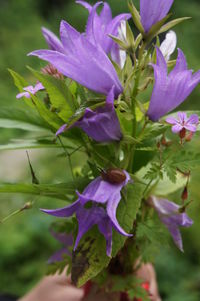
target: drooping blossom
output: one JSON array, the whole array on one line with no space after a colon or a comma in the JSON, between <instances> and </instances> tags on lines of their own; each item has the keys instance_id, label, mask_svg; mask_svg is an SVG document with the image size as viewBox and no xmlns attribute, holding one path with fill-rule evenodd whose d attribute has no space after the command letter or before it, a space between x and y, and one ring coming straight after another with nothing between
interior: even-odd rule
<instances>
[{"instance_id":1,"label":"drooping blossom","mask_svg":"<svg viewBox=\"0 0 200 301\"><path fill-rule=\"evenodd\" d=\"M160 49L156 47L157 57L157 63L151 65L154 69L154 73L155 81L153 90L147 115L151 121L157 121L157 120L177 107L188 97L200 81L200 70L193 74L192 70L188 69L186 60L184 55L182 51L178 48L178 55L177 59L176 64L173 70L168 74L167 64L163 55Z\"/></svg>"},{"instance_id":2,"label":"drooping blossom","mask_svg":"<svg viewBox=\"0 0 200 301\"><path fill-rule=\"evenodd\" d=\"M193 223L192 218L191 220L185 212L181 212L181 207L173 202L170 201L166 199L161 199L154 197L152 197L152 201L154 207L158 213L159 217L162 222L168 229L177 247L182 251L183 251L183 246L181 234L179 228L180 227L190 227Z\"/></svg>"},{"instance_id":3,"label":"drooping blossom","mask_svg":"<svg viewBox=\"0 0 200 301\"><path fill-rule=\"evenodd\" d=\"M71 248L73 244L73 238L71 234L64 233L60 233L53 231L51 231L52 236L64 246L59 250L57 251L49 258L48 263L51 264L55 262L61 261L63 260L63 256L66 254L69 256L71 256L70 246Z\"/></svg>"},{"instance_id":4,"label":"drooping blossom","mask_svg":"<svg viewBox=\"0 0 200 301\"><path fill-rule=\"evenodd\" d=\"M164 18L168 13L174 1L175 0L140 0L140 8L141 22L145 31L145 33L148 33L152 26L156 23Z\"/></svg>"},{"instance_id":5,"label":"drooping blossom","mask_svg":"<svg viewBox=\"0 0 200 301\"><path fill-rule=\"evenodd\" d=\"M123 89L113 65L101 47L93 44L88 40L86 36L81 34L65 21L61 21L60 30L61 41L64 48L64 53L58 50L39 50L31 52L29 55L37 56L41 59L48 61L51 64L62 74L76 81L89 89L102 94L107 95L114 86L114 94L116 98L121 93Z\"/></svg>"},{"instance_id":6,"label":"drooping blossom","mask_svg":"<svg viewBox=\"0 0 200 301\"><path fill-rule=\"evenodd\" d=\"M117 184L113 184L105 180L100 176L91 182L85 189L82 194L77 191L78 199L73 204L66 207L54 210L50 210L42 209L42 211L48 214L55 216L63 218L73 216L71 215L76 214L79 226L77 235L74 247L74 251L75 250L84 234L90 230L94 225L97 225L99 230L104 236L106 240L106 247L107 255L111 257L112 247L112 230L113 228L122 235L127 236L133 236L130 234L126 233L120 225L118 221L116 216L117 210L118 205L121 199L121 192L122 188L126 186L130 180L129 174L125 171L123 171L126 177L125 181L121 183ZM89 208L84 207L88 202L92 202L92 206Z\"/></svg>"},{"instance_id":7,"label":"drooping blossom","mask_svg":"<svg viewBox=\"0 0 200 301\"><path fill-rule=\"evenodd\" d=\"M163 42L161 43L160 48L161 51L167 62L168 61L169 61L171 55L172 55L176 48L177 42L177 37L175 32L171 30L167 33L165 38Z\"/></svg>"},{"instance_id":8,"label":"drooping blossom","mask_svg":"<svg viewBox=\"0 0 200 301\"><path fill-rule=\"evenodd\" d=\"M189 131L190 132L196 132L198 124L199 124L199 118L197 114L193 114L189 117L186 116L188 115L184 112L178 112L177 114L177 118L171 117L166 118L166 122L172 125L172 132L175 133L179 133L184 130L184 129Z\"/></svg>"},{"instance_id":9,"label":"drooping blossom","mask_svg":"<svg viewBox=\"0 0 200 301\"><path fill-rule=\"evenodd\" d=\"M83 117L74 124L73 127L78 127L87 133L87 135L93 139L98 142L106 142L117 141L121 140L122 136L119 121L116 114L114 106L114 94L112 89L107 97L105 106L97 108L94 112L89 108L86 109ZM67 127L67 124L65 124L57 131L56 135L58 135L65 131Z\"/></svg>"},{"instance_id":10,"label":"drooping blossom","mask_svg":"<svg viewBox=\"0 0 200 301\"><path fill-rule=\"evenodd\" d=\"M35 86L35 87L31 85L23 88L24 92L22 92L16 95L17 100L18 99L23 97L30 98L32 93L34 95L39 91L45 89L43 85L41 84L43 83L38 82Z\"/></svg>"},{"instance_id":11,"label":"drooping blossom","mask_svg":"<svg viewBox=\"0 0 200 301\"><path fill-rule=\"evenodd\" d=\"M108 36L111 35L118 36L121 26L122 22L131 18L131 14L124 13L112 18L112 12L110 7L108 3L106 2L98 2L93 6L92 6L88 3L84 1L76 1L76 3L78 3L85 7L89 12L89 15L86 27L86 35L90 42L94 44L94 45L99 44L105 52L105 53L109 54L110 53L112 48L116 45L114 41ZM103 8L100 14L99 16L96 11L97 9L101 4L103 4ZM119 47L118 50L119 52Z\"/></svg>"}]
</instances>

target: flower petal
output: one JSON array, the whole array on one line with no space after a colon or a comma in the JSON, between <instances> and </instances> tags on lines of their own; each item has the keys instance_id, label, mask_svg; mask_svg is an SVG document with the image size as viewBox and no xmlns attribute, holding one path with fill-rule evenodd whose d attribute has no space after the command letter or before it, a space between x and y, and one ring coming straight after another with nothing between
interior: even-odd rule
<instances>
[{"instance_id":1,"label":"flower petal","mask_svg":"<svg viewBox=\"0 0 200 301\"><path fill-rule=\"evenodd\" d=\"M42 32L45 39L50 49L53 50L61 52L64 52L63 46L61 42L54 33L47 29L48 28L42 27Z\"/></svg>"},{"instance_id":2,"label":"flower petal","mask_svg":"<svg viewBox=\"0 0 200 301\"><path fill-rule=\"evenodd\" d=\"M166 35L165 39L161 44L160 49L162 53L166 60L167 62L170 58L170 57L175 50L176 49L177 41L177 37L175 32L173 31L169 31Z\"/></svg>"}]
</instances>

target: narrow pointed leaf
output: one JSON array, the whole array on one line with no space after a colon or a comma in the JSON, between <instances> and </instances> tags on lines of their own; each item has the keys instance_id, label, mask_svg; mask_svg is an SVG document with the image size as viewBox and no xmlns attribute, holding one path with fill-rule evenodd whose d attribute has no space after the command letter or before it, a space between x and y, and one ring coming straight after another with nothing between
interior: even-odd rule
<instances>
[{"instance_id":1,"label":"narrow pointed leaf","mask_svg":"<svg viewBox=\"0 0 200 301\"><path fill-rule=\"evenodd\" d=\"M180 23L186 20L190 20L192 18L190 17L182 17L184 18L179 18L171 21L162 26L159 31L158 34L165 32L169 30Z\"/></svg>"},{"instance_id":2,"label":"narrow pointed leaf","mask_svg":"<svg viewBox=\"0 0 200 301\"><path fill-rule=\"evenodd\" d=\"M133 20L136 26L141 33L144 34L144 29L141 22L141 18L139 13L135 6L134 5L132 1L131 0L128 4L129 9L131 13Z\"/></svg>"}]
</instances>

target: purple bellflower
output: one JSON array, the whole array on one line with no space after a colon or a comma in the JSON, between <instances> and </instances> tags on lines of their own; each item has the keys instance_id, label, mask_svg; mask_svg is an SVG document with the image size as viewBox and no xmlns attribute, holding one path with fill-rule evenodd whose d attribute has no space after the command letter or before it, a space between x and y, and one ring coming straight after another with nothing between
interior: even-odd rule
<instances>
[{"instance_id":1,"label":"purple bellflower","mask_svg":"<svg viewBox=\"0 0 200 301\"><path fill-rule=\"evenodd\" d=\"M114 85L114 93L116 98L121 93L123 89L113 65L101 47L97 45L93 45L86 37L74 29L71 25L64 21L61 21L60 29L61 41L64 48L64 53L59 51L51 50L38 50L33 52L28 55L38 56L39 58L47 61L55 67L59 72L68 77L78 82L82 85L96 92L106 95L110 92L111 89Z\"/></svg>"},{"instance_id":2,"label":"purple bellflower","mask_svg":"<svg viewBox=\"0 0 200 301\"><path fill-rule=\"evenodd\" d=\"M141 22L145 31L145 33L148 33L152 26L156 23L164 18L168 13L174 1L175 0L140 0L140 8Z\"/></svg>"},{"instance_id":3,"label":"purple bellflower","mask_svg":"<svg viewBox=\"0 0 200 301\"><path fill-rule=\"evenodd\" d=\"M190 227L193 223L193 222L184 211L182 214L180 211L181 207L173 202L170 201L166 199L159 199L155 197L152 197L152 199L153 205L157 212L161 221L168 229L177 247L183 252L183 246L181 234L179 228L180 227Z\"/></svg>"},{"instance_id":4,"label":"purple bellflower","mask_svg":"<svg viewBox=\"0 0 200 301\"><path fill-rule=\"evenodd\" d=\"M104 236L106 240L106 251L108 256L111 256L112 248L112 230L113 228L122 235L127 236L133 236L124 231L117 220L116 214L118 205L121 199L121 189L127 185L130 180L129 174L125 170L126 180L119 184L113 184L105 180L100 176L91 182L85 189L82 194L77 191L78 199L73 204L66 207L54 210L50 210L42 209L42 211L48 214L59 217L69 217L75 214L77 218L79 226L78 232L74 247L74 251L77 247L79 242L85 233L89 231L94 225L97 225L99 230ZM85 208L85 206L88 202L92 202L92 206L89 208Z\"/></svg>"},{"instance_id":5,"label":"purple bellflower","mask_svg":"<svg viewBox=\"0 0 200 301\"><path fill-rule=\"evenodd\" d=\"M184 112L178 112L177 114L177 118L171 117L166 118L166 122L172 125L172 132L175 133L179 133L184 129L194 133L195 132L197 131L197 127L199 123L199 119L198 115L194 114L193 114L189 117L186 116L188 115Z\"/></svg>"},{"instance_id":6,"label":"purple bellflower","mask_svg":"<svg viewBox=\"0 0 200 301\"><path fill-rule=\"evenodd\" d=\"M151 121L157 121L157 120L177 107L188 97L200 81L200 70L193 74L192 71L187 68L187 63L184 55L182 51L178 48L178 55L177 59L176 64L173 70L168 74L167 69L167 64L165 59L160 49L156 47L157 55L157 63L152 65L154 69L155 82L153 90L147 115Z\"/></svg>"},{"instance_id":7,"label":"purple bellflower","mask_svg":"<svg viewBox=\"0 0 200 301\"><path fill-rule=\"evenodd\" d=\"M73 125L73 127L78 127L87 133L87 135L93 139L98 142L106 142L117 141L121 140L122 136L119 121L116 114L114 106L114 94L112 89L108 95L106 101L105 107L100 107L93 112L90 108L86 108L84 116ZM57 131L56 135L58 135L65 131L67 127L67 124L65 124Z\"/></svg>"},{"instance_id":8,"label":"purple bellflower","mask_svg":"<svg viewBox=\"0 0 200 301\"><path fill-rule=\"evenodd\" d=\"M41 85L43 84L39 82L34 86L36 87L30 86L28 86L23 88L24 92L17 94L16 97L18 99L23 97L30 98L32 93L34 95L40 90L41 90L45 89L43 85Z\"/></svg>"},{"instance_id":9,"label":"purple bellflower","mask_svg":"<svg viewBox=\"0 0 200 301\"><path fill-rule=\"evenodd\" d=\"M110 7L108 3L104 2L98 2L93 6L84 1L76 1L76 3L80 4L86 8L89 12L89 16L88 21L86 27L86 35L90 42L94 44L99 44L105 52L105 53L109 54L110 53L112 48L114 47L115 43L108 35L112 35L117 36L122 22L131 18L131 14L125 13L112 18L112 12ZM99 16L96 11L96 10L100 4L103 4L103 8ZM118 47L118 51L119 53L119 49Z\"/></svg>"},{"instance_id":10,"label":"purple bellflower","mask_svg":"<svg viewBox=\"0 0 200 301\"><path fill-rule=\"evenodd\" d=\"M70 246L71 248L73 244L73 238L71 234L63 233L58 233L54 231L51 231L52 236L63 245L63 248L62 248L56 252L49 258L48 263L51 264L55 262L62 261L63 259L63 255L68 254L66 255L71 256Z\"/></svg>"}]
</instances>

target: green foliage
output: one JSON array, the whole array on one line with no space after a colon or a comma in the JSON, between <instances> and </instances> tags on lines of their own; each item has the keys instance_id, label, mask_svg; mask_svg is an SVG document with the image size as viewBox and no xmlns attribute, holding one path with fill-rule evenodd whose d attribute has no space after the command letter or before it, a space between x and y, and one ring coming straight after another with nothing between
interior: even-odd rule
<instances>
[{"instance_id":1,"label":"green foliage","mask_svg":"<svg viewBox=\"0 0 200 301\"><path fill-rule=\"evenodd\" d=\"M20 109L18 110L17 111L9 108L3 107L0 112L0 127L3 128L19 129L28 131L39 132L44 132L48 131L49 133L49 128L48 124L43 121L34 109L29 109L28 111Z\"/></svg>"},{"instance_id":2,"label":"green foliage","mask_svg":"<svg viewBox=\"0 0 200 301\"><path fill-rule=\"evenodd\" d=\"M119 206L118 211L117 218L119 222L127 233L129 233L133 228L133 224L135 220L141 204L142 199L142 195L144 188L144 186L140 184L136 183L132 184L129 184L126 191L123 194L123 198L120 203ZM112 256L115 257L120 249L122 248L127 238L121 235L114 231L113 236L113 243Z\"/></svg>"},{"instance_id":3,"label":"green foliage","mask_svg":"<svg viewBox=\"0 0 200 301\"><path fill-rule=\"evenodd\" d=\"M0 184L0 193L20 193L33 195L42 196L48 196L48 197L61 199L67 201L67 196L74 196L74 193L77 186L77 184L80 188L85 186L88 182L88 179L84 179L80 178L82 179L76 179L75 181L66 183L54 184Z\"/></svg>"},{"instance_id":4,"label":"green foliage","mask_svg":"<svg viewBox=\"0 0 200 301\"><path fill-rule=\"evenodd\" d=\"M73 253L72 260L72 279L73 283L80 287L86 283L89 280L94 277L106 267L109 263L110 259L106 255L106 245L104 237L99 233L95 227L86 234L79 244L77 250Z\"/></svg>"},{"instance_id":5,"label":"green foliage","mask_svg":"<svg viewBox=\"0 0 200 301\"><path fill-rule=\"evenodd\" d=\"M75 104L75 100L69 88L66 84L64 80L59 79L49 75L43 74L34 70L30 68L29 68L38 80L42 83L46 90L48 94L52 108L56 110L57 115L65 122L67 122L69 118L73 115L76 109Z\"/></svg>"}]
</instances>

